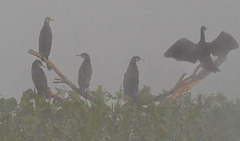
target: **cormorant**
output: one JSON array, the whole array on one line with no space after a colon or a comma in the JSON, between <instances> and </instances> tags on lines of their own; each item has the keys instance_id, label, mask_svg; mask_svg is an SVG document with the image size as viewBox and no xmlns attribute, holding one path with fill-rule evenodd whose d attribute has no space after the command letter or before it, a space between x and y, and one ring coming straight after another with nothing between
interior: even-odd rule
<instances>
[{"instance_id":1,"label":"cormorant","mask_svg":"<svg viewBox=\"0 0 240 141\"><path fill-rule=\"evenodd\" d=\"M136 98L138 93L139 81L139 73L137 65L137 62L141 60L142 59L138 56L133 56L131 60L126 72L125 71L123 84L124 92L125 94L133 98Z\"/></svg>"},{"instance_id":2,"label":"cormorant","mask_svg":"<svg viewBox=\"0 0 240 141\"><path fill-rule=\"evenodd\" d=\"M46 95L47 97L48 93L47 79L45 74L41 67L42 66L43 66L41 61L39 60L35 60L32 64L31 72L32 76L32 79L35 86L37 90L39 96L40 95Z\"/></svg>"},{"instance_id":3,"label":"cormorant","mask_svg":"<svg viewBox=\"0 0 240 141\"><path fill-rule=\"evenodd\" d=\"M79 69L78 75L78 79L79 89L81 93L85 92L88 87L89 87L92 73L92 70L90 57L87 53L83 53L80 55L76 55L82 57L84 60L81 65Z\"/></svg>"},{"instance_id":4,"label":"cormorant","mask_svg":"<svg viewBox=\"0 0 240 141\"><path fill-rule=\"evenodd\" d=\"M39 52L41 56L41 60L43 61L44 60L43 58L44 56L47 60L50 53L52 42L52 31L50 26L49 25L50 22L55 20L50 18L51 17L46 17L44 23L44 24L40 32L39 41ZM48 64L47 67L49 71L52 69Z\"/></svg>"},{"instance_id":5,"label":"cormorant","mask_svg":"<svg viewBox=\"0 0 240 141\"><path fill-rule=\"evenodd\" d=\"M211 54L218 57L225 57L229 52L231 50L238 48L238 44L234 38L229 34L223 31L219 35L216 39L209 43L205 42L205 36L204 31L208 30L205 26L201 26L201 37L199 43L197 44L192 43L192 42L185 38L182 38L174 43L164 54L165 57L170 57L175 59L179 61L186 61L194 63L196 63L198 59L204 69L211 72L216 72L220 70L215 66L211 57Z\"/></svg>"}]
</instances>

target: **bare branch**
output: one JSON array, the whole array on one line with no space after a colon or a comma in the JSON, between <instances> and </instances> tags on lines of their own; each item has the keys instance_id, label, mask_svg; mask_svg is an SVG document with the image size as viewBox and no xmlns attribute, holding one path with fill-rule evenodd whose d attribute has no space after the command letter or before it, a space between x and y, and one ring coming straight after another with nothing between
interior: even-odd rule
<instances>
[{"instance_id":1,"label":"bare branch","mask_svg":"<svg viewBox=\"0 0 240 141\"><path fill-rule=\"evenodd\" d=\"M168 91L167 91L162 94L158 96L154 97L153 101L158 101L162 99L163 98L171 96L170 97L170 101L173 101L177 99L181 94L189 91L190 90L197 84L202 80L208 76L211 72L207 71L203 70L205 69L198 70L201 68L201 64L197 66L193 73L190 77L186 77L185 79L183 78L187 75L186 74L185 72L179 79L174 87ZM226 57L220 57L222 58L217 58L214 62L214 63L217 67L221 65L226 59ZM199 70L199 73L196 72L198 72Z\"/></svg>"},{"instance_id":2,"label":"bare branch","mask_svg":"<svg viewBox=\"0 0 240 141\"><path fill-rule=\"evenodd\" d=\"M96 102L96 99L90 95L89 95L86 93L81 93L79 89L69 80L68 79L64 74L60 72L58 68L51 62L44 57L44 61L50 66L52 67L54 72L68 85L75 91L79 94L86 99L87 99L93 102ZM28 53L37 57L41 59L41 57L39 53L35 51L30 49L28 52Z\"/></svg>"},{"instance_id":3,"label":"bare branch","mask_svg":"<svg viewBox=\"0 0 240 141\"><path fill-rule=\"evenodd\" d=\"M177 99L181 94L189 91L190 90L197 84L202 80L208 76L211 72L207 71L203 70L205 69L198 70L201 68L201 64L197 66L193 73L193 74L188 77L184 78L187 74L185 73L180 77L174 87L168 91L166 91L158 96L156 96L153 98L153 102L155 102L167 97L170 97L170 101L173 101ZM65 76L62 74L54 64L45 58L44 57L44 61L53 68L53 71L62 79L55 79L58 80L54 83L65 83L68 85L75 91L79 94L86 99L91 100L89 101L95 102L97 101L93 96L89 95L86 93L81 93L77 87ZM221 65L226 59L226 57L222 57L215 60L214 63L217 67ZM39 53L32 50L29 50L28 53L35 56L39 58L41 58L40 54ZM52 97L57 97L56 95L52 94Z\"/></svg>"},{"instance_id":4,"label":"bare branch","mask_svg":"<svg viewBox=\"0 0 240 141\"><path fill-rule=\"evenodd\" d=\"M65 83L66 85L66 82L62 79L55 78L54 80L56 80L52 83L58 84L61 83Z\"/></svg>"}]
</instances>

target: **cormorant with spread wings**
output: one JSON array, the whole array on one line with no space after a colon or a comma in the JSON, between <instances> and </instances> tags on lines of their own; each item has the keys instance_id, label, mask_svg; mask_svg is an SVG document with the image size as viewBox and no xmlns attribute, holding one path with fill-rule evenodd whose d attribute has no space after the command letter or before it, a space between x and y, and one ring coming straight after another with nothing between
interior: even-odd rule
<instances>
[{"instance_id":1,"label":"cormorant with spread wings","mask_svg":"<svg viewBox=\"0 0 240 141\"><path fill-rule=\"evenodd\" d=\"M223 31L219 35L216 39L209 43L205 42L205 36L204 31L208 30L205 26L201 26L201 38L198 44L195 44L189 40L185 38L183 38L174 43L164 54L165 57L168 57L173 58L179 61L186 61L194 63L196 63L198 59L204 69L211 72L216 72L220 70L215 66L211 57L211 54L218 57L225 57L229 52L230 51L239 47L239 46L236 40L229 34Z\"/></svg>"}]
</instances>

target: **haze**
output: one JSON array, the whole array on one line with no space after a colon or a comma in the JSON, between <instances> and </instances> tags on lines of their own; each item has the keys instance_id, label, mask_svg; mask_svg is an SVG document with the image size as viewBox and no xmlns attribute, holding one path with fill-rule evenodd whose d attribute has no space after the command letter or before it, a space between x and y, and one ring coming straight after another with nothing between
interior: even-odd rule
<instances>
[{"instance_id":1,"label":"haze","mask_svg":"<svg viewBox=\"0 0 240 141\"><path fill-rule=\"evenodd\" d=\"M240 17L239 0L203 0L199 1L185 0L160 0L120 0L116 1L112 0L73 0L69 1L65 0L2 0L0 6L0 15L1 19L0 34L0 63L1 67L0 72L0 91L1 97L11 97L20 98L24 90L34 87L31 78L31 66L36 57L28 54L28 49L33 49L38 52L38 39L45 17L49 16L55 20L50 25L53 32L53 43L51 53L49 59L73 82L77 85L77 76L79 67L82 62L81 58L74 56L83 52L89 53L92 61L93 71L90 89L95 90L99 84L112 93L118 92L123 80L123 75L126 70L132 56L137 55L145 59L145 61L138 64L140 73L140 89L145 85L151 86L153 94L157 94L164 89L168 90L174 85L183 72L190 74L197 64L186 63L178 62L173 59L163 57L163 53L176 41L181 38L185 37L196 43L200 40L200 26L205 25L209 29L206 33L206 41L213 41L221 31L225 31L229 33L240 43ZM240 48L229 53L228 58L219 68L221 72L212 74L193 89L192 93L198 93L209 94L223 91L225 95L234 98L239 95L240 89L240 78L239 74L240 70ZM70 89L67 85L52 84L54 78L58 78L55 73L44 70L48 78L48 84L54 92L54 87Z\"/></svg>"}]
</instances>

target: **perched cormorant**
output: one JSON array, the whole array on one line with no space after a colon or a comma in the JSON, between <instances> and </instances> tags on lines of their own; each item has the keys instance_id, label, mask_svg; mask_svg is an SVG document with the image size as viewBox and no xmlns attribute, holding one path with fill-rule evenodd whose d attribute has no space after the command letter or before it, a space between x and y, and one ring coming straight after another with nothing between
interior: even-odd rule
<instances>
[{"instance_id":1,"label":"perched cormorant","mask_svg":"<svg viewBox=\"0 0 240 141\"><path fill-rule=\"evenodd\" d=\"M52 42L52 34L51 27L49 25L50 22L53 21L55 21L49 17L46 17L44 23L44 24L40 32L39 41L39 52L41 56L41 60L43 61L43 57L45 57L47 60L50 53ZM48 70L51 70L52 69L48 64L47 66Z\"/></svg>"},{"instance_id":2,"label":"perched cormorant","mask_svg":"<svg viewBox=\"0 0 240 141\"><path fill-rule=\"evenodd\" d=\"M214 65L214 64L212 59L210 55L213 54L214 56L221 57L225 57L229 52L231 50L238 48L238 44L234 38L229 34L223 31L219 35L216 39L209 43L205 42L205 36L204 31L208 30L205 26L201 26L201 37L199 43L197 44L192 43L192 42L185 38L183 38L175 42L164 54L165 57L170 57L175 59L179 61L186 61L194 63L196 63L198 59L204 69L211 72L216 72L220 70Z\"/></svg>"},{"instance_id":3,"label":"perched cormorant","mask_svg":"<svg viewBox=\"0 0 240 141\"><path fill-rule=\"evenodd\" d=\"M126 72L125 71L123 84L124 92L125 94L133 98L137 98L136 97L138 93L139 81L139 73L137 65L137 62L141 60L142 59L138 56L133 56L131 60Z\"/></svg>"},{"instance_id":4,"label":"perched cormorant","mask_svg":"<svg viewBox=\"0 0 240 141\"><path fill-rule=\"evenodd\" d=\"M83 53L80 55L76 55L82 57L84 60L81 65L79 69L78 75L78 79L79 89L81 93L85 92L88 87L89 87L92 73L92 70L90 57L87 53Z\"/></svg>"},{"instance_id":5,"label":"perched cormorant","mask_svg":"<svg viewBox=\"0 0 240 141\"><path fill-rule=\"evenodd\" d=\"M39 60L35 60L32 64L31 73L32 75L32 79L35 86L37 90L39 96L40 95L46 95L47 97L48 88L47 83L47 79L45 74L41 67L42 66L43 66L41 61Z\"/></svg>"}]
</instances>

